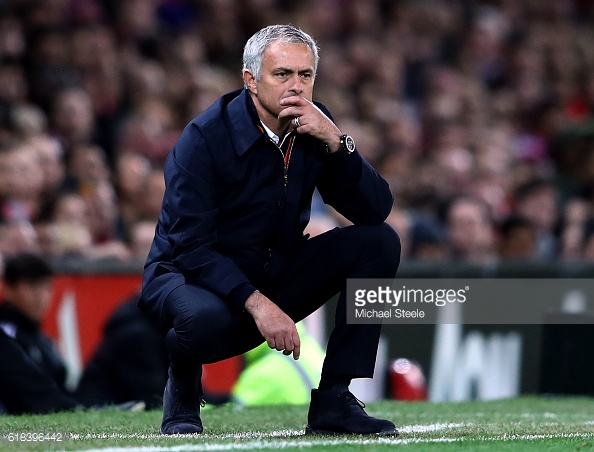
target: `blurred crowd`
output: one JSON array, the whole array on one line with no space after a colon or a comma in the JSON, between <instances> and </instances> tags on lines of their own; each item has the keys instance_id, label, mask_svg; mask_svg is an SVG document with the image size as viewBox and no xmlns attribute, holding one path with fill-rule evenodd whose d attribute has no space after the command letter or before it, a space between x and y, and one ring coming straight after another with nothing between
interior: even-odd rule
<instances>
[{"instance_id":1,"label":"blurred crowd","mask_svg":"<svg viewBox=\"0 0 594 452\"><path fill-rule=\"evenodd\" d=\"M164 190L162 163L186 123L225 92L241 87L241 55L244 42L259 28L274 23L293 23L317 39L321 58L314 96L331 110L340 129L353 135L360 151L389 182L396 202L388 220L402 236L404 259L455 259L479 264L509 259L594 261L594 27L594 0L302 0L298 2L271 0L6 0L0 2L0 254L8 256L33 250L53 259L80 257L85 259L144 260L149 249ZM345 221L318 202L313 209L312 233Z\"/></svg>"}]
</instances>

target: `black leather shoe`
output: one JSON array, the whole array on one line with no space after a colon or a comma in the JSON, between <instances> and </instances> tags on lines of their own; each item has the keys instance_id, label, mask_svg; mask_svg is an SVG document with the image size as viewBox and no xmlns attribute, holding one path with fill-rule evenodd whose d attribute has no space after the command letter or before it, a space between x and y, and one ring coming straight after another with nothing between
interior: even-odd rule
<instances>
[{"instance_id":1,"label":"black leather shoe","mask_svg":"<svg viewBox=\"0 0 594 452\"><path fill-rule=\"evenodd\" d=\"M399 433L391 421L378 419L368 415L364 409L365 405L350 392L347 387L343 386L327 390L321 390L313 389L311 395L311 401L308 414L308 423L305 434L332 435L347 434L393 436L397 436Z\"/></svg>"},{"instance_id":2,"label":"black leather shoe","mask_svg":"<svg viewBox=\"0 0 594 452\"><path fill-rule=\"evenodd\" d=\"M204 402L194 392L193 382L184 382L182 379L173 377L171 367L169 370L169 377L164 391L163 406L164 410L162 423L160 429L160 433L164 435L181 434L200 433L204 430L200 416L200 408Z\"/></svg>"}]
</instances>

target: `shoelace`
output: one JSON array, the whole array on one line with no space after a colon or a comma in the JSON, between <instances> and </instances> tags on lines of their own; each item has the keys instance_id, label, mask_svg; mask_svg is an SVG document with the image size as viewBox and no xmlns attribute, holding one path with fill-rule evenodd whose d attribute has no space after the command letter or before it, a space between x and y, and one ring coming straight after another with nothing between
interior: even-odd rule
<instances>
[{"instance_id":1,"label":"shoelace","mask_svg":"<svg viewBox=\"0 0 594 452\"><path fill-rule=\"evenodd\" d=\"M346 416L350 415L350 411L349 406L353 405L358 407L365 413L364 407L365 408L366 407L365 403L360 400L354 396L351 392L347 392L346 394L345 392L345 400L347 401L347 405L345 407L345 416Z\"/></svg>"},{"instance_id":2,"label":"shoelace","mask_svg":"<svg viewBox=\"0 0 594 452\"><path fill-rule=\"evenodd\" d=\"M188 404L184 403L182 398L178 396L178 397L174 403L173 411L183 410L184 414L188 414L193 413L195 407L196 399L193 399L190 409ZM207 402L200 396L197 400L201 408L204 408ZM188 410L189 407L189 412Z\"/></svg>"},{"instance_id":3,"label":"shoelace","mask_svg":"<svg viewBox=\"0 0 594 452\"><path fill-rule=\"evenodd\" d=\"M193 404L195 407L194 403L198 402L199 406L202 408L204 408L206 404L206 401L201 397L200 396L197 400L195 399L193 400Z\"/></svg>"}]
</instances>

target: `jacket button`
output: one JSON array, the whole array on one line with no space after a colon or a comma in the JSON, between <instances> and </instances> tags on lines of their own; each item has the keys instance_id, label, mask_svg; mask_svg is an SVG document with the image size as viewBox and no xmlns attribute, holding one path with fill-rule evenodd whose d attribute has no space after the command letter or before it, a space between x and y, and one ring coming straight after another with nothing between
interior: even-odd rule
<instances>
[{"instance_id":1,"label":"jacket button","mask_svg":"<svg viewBox=\"0 0 594 452\"><path fill-rule=\"evenodd\" d=\"M279 200L277 204L278 204L278 207L282 209L283 207L284 209L284 202L283 200Z\"/></svg>"},{"instance_id":2,"label":"jacket button","mask_svg":"<svg viewBox=\"0 0 594 452\"><path fill-rule=\"evenodd\" d=\"M268 262L266 262L263 267L264 271L267 271L265 272L269 271L270 267L270 263Z\"/></svg>"}]
</instances>

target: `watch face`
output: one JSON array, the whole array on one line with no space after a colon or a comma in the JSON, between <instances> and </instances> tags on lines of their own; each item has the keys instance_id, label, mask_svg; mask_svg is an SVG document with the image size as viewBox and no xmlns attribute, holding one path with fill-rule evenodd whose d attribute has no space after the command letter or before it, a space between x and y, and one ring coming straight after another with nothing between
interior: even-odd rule
<instances>
[{"instance_id":1,"label":"watch face","mask_svg":"<svg viewBox=\"0 0 594 452\"><path fill-rule=\"evenodd\" d=\"M348 135L345 138L345 142L346 150L349 154L350 153L354 152L355 148L355 143L352 137Z\"/></svg>"}]
</instances>

